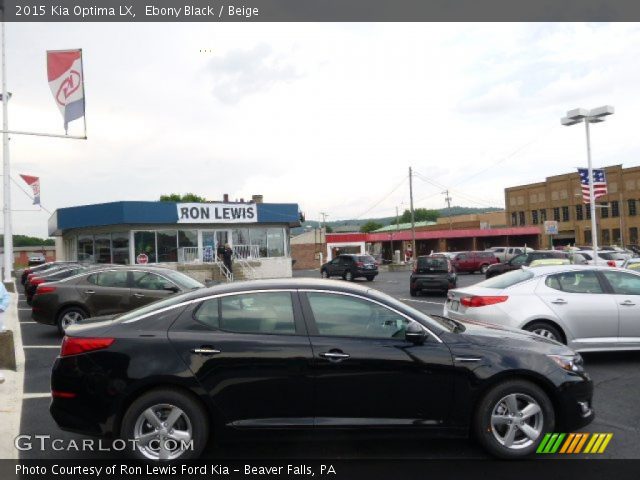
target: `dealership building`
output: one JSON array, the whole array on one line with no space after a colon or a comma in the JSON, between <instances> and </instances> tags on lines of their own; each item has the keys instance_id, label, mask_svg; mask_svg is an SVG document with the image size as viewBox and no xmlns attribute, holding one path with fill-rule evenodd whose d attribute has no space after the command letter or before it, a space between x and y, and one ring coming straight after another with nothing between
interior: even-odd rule
<instances>
[{"instance_id":1,"label":"dealership building","mask_svg":"<svg viewBox=\"0 0 640 480\"><path fill-rule=\"evenodd\" d=\"M222 267L216 254L217 246L229 243L235 254L234 271L235 278L267 278L291 276L291 260L289 240L289 229L300 225L299 205L292 203L262 203L262 196L256 195L251 201L229 202L193 203L122 201L57 209L49 220L49 235L56 237L56 259L63 260L124 264L158 264L181 270L201 280L215 278Z\"/></svg>"}]
</instances>

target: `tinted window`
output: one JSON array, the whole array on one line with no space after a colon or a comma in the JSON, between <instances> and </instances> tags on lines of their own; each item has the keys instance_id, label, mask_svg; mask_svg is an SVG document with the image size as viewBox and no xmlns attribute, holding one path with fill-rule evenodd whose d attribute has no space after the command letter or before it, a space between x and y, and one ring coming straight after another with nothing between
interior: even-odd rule
<instances>
[{"instance_id":1,"label":"tinted window","mask_svg":"<svg viewBox=\"0 0 640 480\"><path fill-rule=\"evenodd\" d=\"M419 257L417 267L421 270L427 270L433 272L448 272L448 262L446 258L434 257Z\"/></svg>"},{"instance_id":2,"label":"tinted window","mask_svg":"<svg viewBox=\"0 0 640 480\"><path fill-rule=\"evenodd\" d=\"M603 293L603 291L596 274L592 271L581 271L579 272L566 272L548 276L545 281L546 285L551 288L569 293Z\"/></svg>"},{"instance_id":3,"label":"tinted window","mask_svg":"<svg viewBox=\"0 0 640 480\"><path fill-rule=\"evenodd\" d=\"M496 276L478 283L477 286L480 287L503 289L533 278L534 274L528 270L514 270L501 275Z\"/></svg>"},{"instance_id":4,"label":"tinted window","mask_svg":"<svg viewBox=\"0 0 640 480\"><path fill-rule=\"evenodd\" d=\"M196 312L194 318L199 322L213 329L220 329L219 314L219 299L211 299L202 303Z\"/></svg>"},{"instance_id":5,"label":"tinted window","mask_svg":"<svg viewBox=\"0 0 640 480\"><path fill-rule=\"evenodd\" d=\"M460 254L455 258L458 260L463 260L467 258L467 255L465 254Z\"/></svg>"},{"instance_id":6,"label":"tinted window","mask_svg":"<svg viewBox=\"0 0 640 480\"><path fill-rule=\"evenodd\" d=\"M220 299L221 305L220 329L231 332L246 333L289 334L295 333L295 326L291 296L289 292L266 292L264 293L250 293L223 297Z\"/></svg>"},{"instance_id":7,"label":"tinted window","mask_svg":"<svg viewBox=\"0 0 640 480\"><path fill-rule=\"evenodd\" d=\"M522 254L514 257L510 260L510 264L515 265L523 265L527 260L528 256L526 254Z\"/></svg>"},{"instance_id":8,"label":"tinted window","mask_svg":"<svg viewBox=\"0 0 640 480\"><path fill-rule=\"evenodd\" d=\"M505 251L505 249L503 248L495 248L493 251L497 253L501 253Z\"/></svg>"},{"instance_id":9,"label":"tinted window","mask_svg":"<svg viewBox=\"0 0 640 480\"><path fill-rule=\"evenodd\" d=\"M640 295L640 276L622 272L602 271L603 274L610 284L615 294L630 295Z\"/></svg>"},{"instance_id":10,"label":"tinted window","mask_svg":"<svg viewBox=\"0 0 640 480\"><path fill-rule=\"evenodd\" d=\"M163 290L168 288L175 287L175 284L160 276L154 273L147 272L133 271L133 286L134 288L150 290Z\"/></svg>"},{"instance_id":11,"label":"tinted window","mask_svg":"<svg viewBox=\"0 0 640 480\"><path fill-rule=\"evenodd\" d=\"M372 256L366 255L362 256L358 256L357 258L357 261L365 263L375 263L375 259Z\"/></svg>"},{"instance_id":12,"label":"tinted window","mask_svg":"<svg viewBox=\"0 0 640 480\"><path fill-rule=\"evenodd\" d=\"M370 301L343 295L309 292L307 296L309 300L319 334L325 336L337 336L404 339L406 327L410 321L387 308Z\"/></svg>"},{"instance_id":13,"label":"tinted window","mask_svg":"<svg viewBox=\"0 0 640 480\"><path fill-rule=\"evenodd\" d=\"M87 277L87 281L98 286L104 287L121 288L128 288L127 271L108 271L94 274Z\"/></svg>"}]
</instances>

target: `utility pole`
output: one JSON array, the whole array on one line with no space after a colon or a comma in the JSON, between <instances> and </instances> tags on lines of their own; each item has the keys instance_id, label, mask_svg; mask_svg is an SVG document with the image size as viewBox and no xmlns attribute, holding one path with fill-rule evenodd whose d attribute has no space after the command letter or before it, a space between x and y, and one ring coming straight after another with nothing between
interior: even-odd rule
<instances>
[{"instance_id":1,"label":"utility pole","mask_svg":"<svg viewBox=\"0 0 640 480\"><path fill-rule=\"evenodd\" d=\"M320 212L320 216L321 215L323 220L322 221L322 225L326 232L326 217L330 215L329 214L325 212Z\"/></svg>"},{"instance_id":2,"label":"utility pole","mask_svg":"<svg viewBox=\"0 0 640 480\"><path fill-rule=\"evenodd\" d=\"M443 192L445 196L445 202L447 203L449 222L449 229L452 230L451 206L451 201L452 199L449 194L449 190L448 189Z\"/></svg>"},{"instance_id":3,"label":"utility pole","mask_svg":"<svg viewBox=\"0 0 640 480\"><path fill-rule=\"evenodd\" d=\"M411 225L412 235L412 259L415 260L416 256L416 248L415 221L415 217L413 199L412 176L412 169L413 168L409 167L409 177L410 199Z\"/></svg>"}]
</instances>

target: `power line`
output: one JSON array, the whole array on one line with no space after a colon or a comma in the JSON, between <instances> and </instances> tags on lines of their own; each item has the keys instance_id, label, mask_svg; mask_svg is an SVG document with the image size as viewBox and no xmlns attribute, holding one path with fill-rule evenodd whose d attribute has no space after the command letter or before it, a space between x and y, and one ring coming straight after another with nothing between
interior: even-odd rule
<instances>
[{"instance_id":1,"label":"power line","mask_svg":"<svg viewBox=\"0 0 640 480\"><path fill-rule=\"evenodd\" d=\"M400 183L397 185L381 199L361 214L354 218L356 220L361 218L379 205L383 202L388 198L396 191L407 181L407 177L403 177Z\"/></svg>"}]
</instances>

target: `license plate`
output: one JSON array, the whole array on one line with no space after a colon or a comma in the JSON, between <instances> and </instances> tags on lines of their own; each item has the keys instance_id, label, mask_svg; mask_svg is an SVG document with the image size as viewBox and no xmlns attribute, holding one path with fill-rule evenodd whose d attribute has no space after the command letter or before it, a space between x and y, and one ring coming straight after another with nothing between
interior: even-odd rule
<instances>
[{"instance_id":1,"label":"license plate","mask_svg":"<svg viewBox=\"0 0 640 480\"><path fill-rule=\"evenodd\" d=\"M449 310L454 311L458 311L459 305L459 301L457 300L453 300L450 305Z\"/></svg>"}]
</instances>

